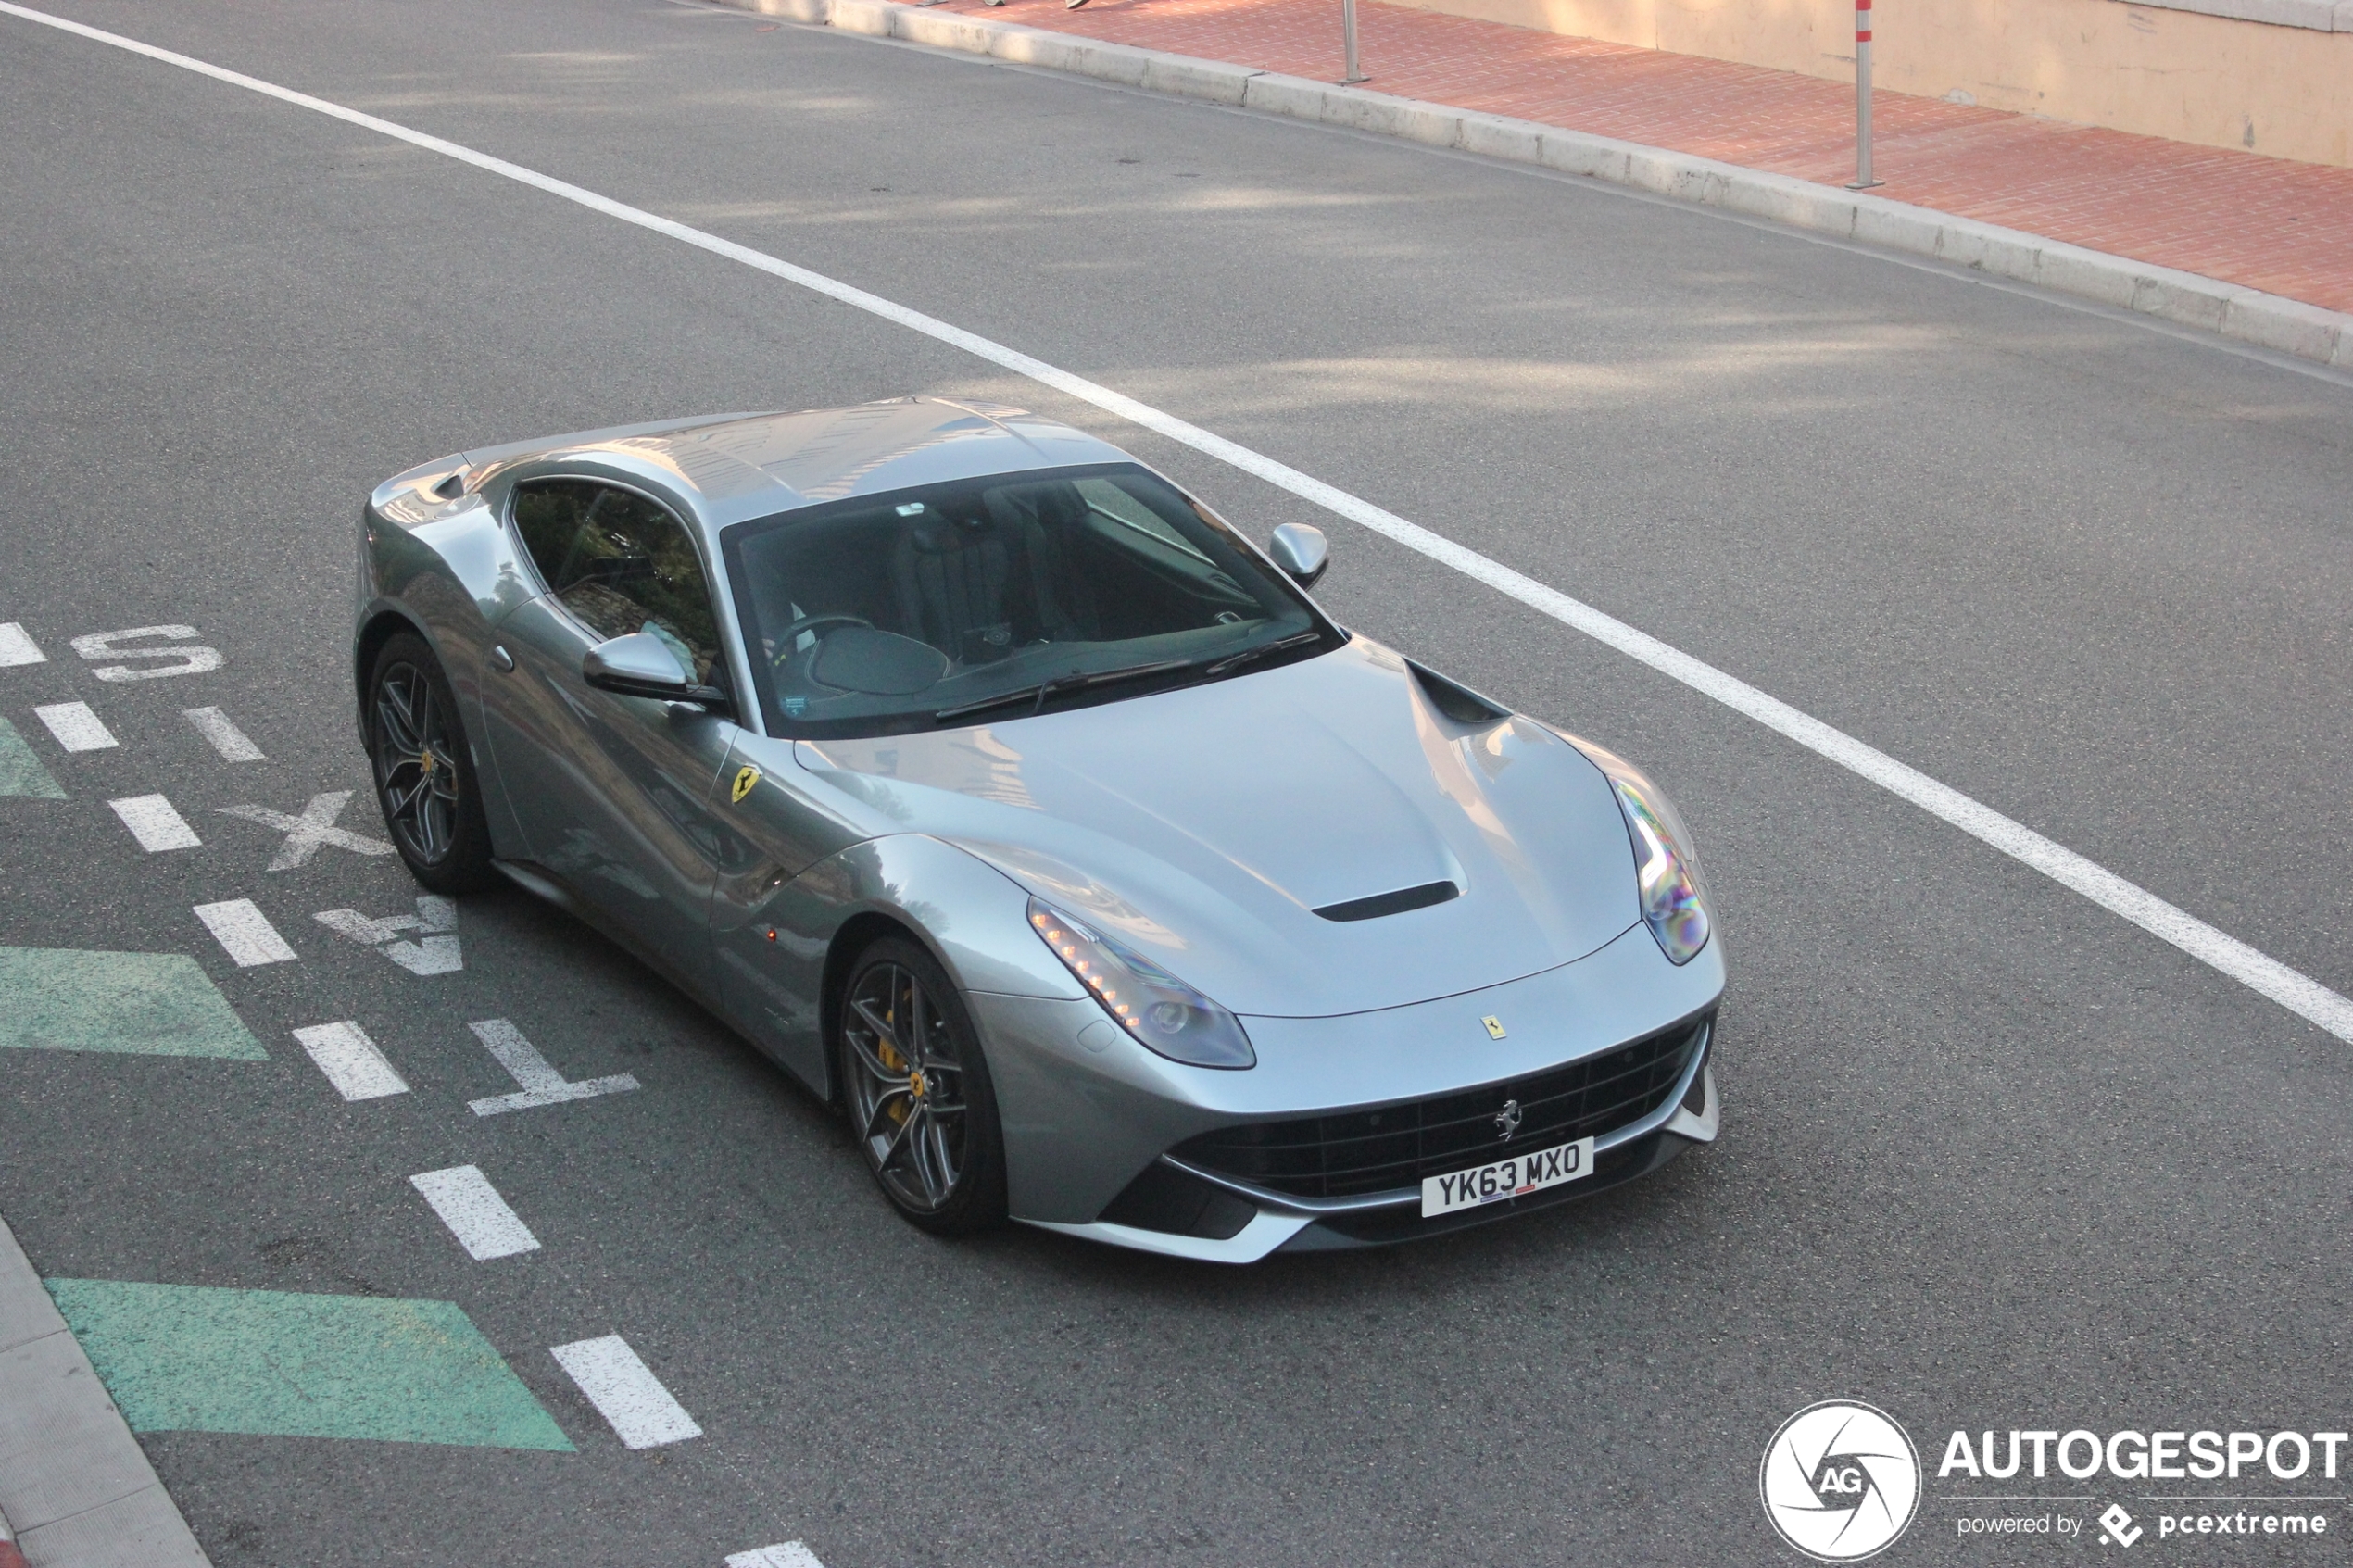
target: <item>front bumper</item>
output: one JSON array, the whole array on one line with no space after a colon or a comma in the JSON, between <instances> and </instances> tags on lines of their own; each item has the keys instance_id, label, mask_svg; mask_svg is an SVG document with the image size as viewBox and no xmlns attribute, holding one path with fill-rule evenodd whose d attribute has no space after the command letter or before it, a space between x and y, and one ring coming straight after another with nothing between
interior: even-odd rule
<instances>
[{"instance_id":1,"label":"front bumper","mask_svg":"<svg viewBox=\"0 0 2353 1568\"><path fill-rule=\"evenodd\" d=\"M1645 1115L1597 1136L1593 1176L1427 1223L1418 1217L1419 1187L1325 1199L1300 1197L1171 1160L1167 1151L1210 1130L1419 1102L1533 1075L1604 1054L1714 1011L1726 978L1718 944L1678 969L1639 924L1587 959L1533 976L1452 997L1375 1012L1320 1019L1245 1018L1261 1062L1242 1073L1189 1068L1151 1055L1115 1029L1087 1029L1102 1017L1094 1003L980 994L972 998L989 1057L1006 1141L1011 1214L1027 1223L1146 1250L1212 1261L1248 1262L1274 1251L1386 1244L1574 1199L1642 1174L1716 1134L1718 1111L1710 1037L1692 1050L1673 1090ZM1148 1170L1214 1189L1223 1201L1222 1217L1168 1230L1106 1221L1105 1210ZM1493 1039L1483 1023L1501 1019L1505 1035Z\"/></svg>"},{"instance_id":2,"label":"front bumper","mask_svg":"<svg viewBox=\"0 0 2353 1568\"><path fill-rule=\"evenodd\" d=\"M1345 1208L1308 1207L1300 1199L1269 1192L1236 1193L1252 1210L1239 1231L1228 1236L1201 1236L1101 1221L1079 1224L1030 1221L1042 1228L1137 1249L1205 1261L1249 1263L1273 1253L1344 1249L1388 1245L1439 1235L1585 1198L1650 1173L1668 1163L1690 1146L1713 1142L1718 1131L1718 1098L1713 1073L1703 1053L1684 1099L1673 1102L1643 1123L1597 1139L1594 1175L1522 1198L1504 1200L1427 1221L1419 1215L1419 1192L1395 1194ZM1187 1170L1186 1173L1233 1190L1239 1185Z\"/></svg>"}]
</instances>

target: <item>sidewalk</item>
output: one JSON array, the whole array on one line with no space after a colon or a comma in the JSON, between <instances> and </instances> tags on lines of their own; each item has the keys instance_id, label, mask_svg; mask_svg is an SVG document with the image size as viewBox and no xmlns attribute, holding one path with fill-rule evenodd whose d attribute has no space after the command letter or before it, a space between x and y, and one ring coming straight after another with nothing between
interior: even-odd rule
<instances>
[{"instance_id":1,"label":"sidewalk","mask_svg":"<svg viewBox=\"0 0 2353 1568\"><path fill-rule=\"evenodd\" d=\"M1875 173L1886 182L1875 194L2343 311L2353 311L2353 172L1885 93L1875 97ZM1360 59L1367 91L1548 124L1719 160L1836 187L1853 178L1853 89L1789 73L1558 35L1360 0ZM932 9L1316 80L1336 81L1342 69L1338 0L1095 0L1073 12L1059 0L946 0Z\"/></svg>"}]
</instances>

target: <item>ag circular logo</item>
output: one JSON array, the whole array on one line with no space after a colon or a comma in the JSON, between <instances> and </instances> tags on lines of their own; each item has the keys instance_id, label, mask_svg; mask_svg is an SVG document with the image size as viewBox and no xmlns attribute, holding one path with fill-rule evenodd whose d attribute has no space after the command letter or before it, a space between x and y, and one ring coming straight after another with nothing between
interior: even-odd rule
<instances>
[{"instance_id":1,"label":"ag circular logo","mask_svg":"<svg viewBox=\"0 0 2353 1568\"><path fill-rule=\"evenodd\" d=\"M1869 1558L1897 1540L1913 1518L1920 1493L1920 1462L1907 1434L1887 1414L1865 1403L1832 1400L1809 1406L1781 1424L1768 1447L1760 1469L1760 1495L1768 1518L1786 1543L1817 1561L1841 1562Z\"/></svg>"}]
</instances>

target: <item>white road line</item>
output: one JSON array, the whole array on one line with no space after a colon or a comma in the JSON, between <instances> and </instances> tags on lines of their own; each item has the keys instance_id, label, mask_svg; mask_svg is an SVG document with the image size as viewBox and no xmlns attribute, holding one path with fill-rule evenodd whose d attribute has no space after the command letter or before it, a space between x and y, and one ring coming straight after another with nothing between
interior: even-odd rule
<instances>
[{"instance_id":1,"label":"white road line","mask_svg":"<svg viewBox=\"0 0 2353 1568\"><path fill-rule=\"evenodd\" d=\"M614 1335L551 1348L550 1352L630 1449L642 1449L701 1436L703 1431L620 1336Z\"/></svg>"},{"instance_id":2,"label":"white road line","mask_svg":"<svg viewBox=\"0 0 2353 1568\"><path fill-rule=\"evenodd\" d=\"M346 1021L296 1029L293 1034L333 1086L346 1101L357 1101L408 1093L409 1086L356 1022Z\"/></svg>"},{"instance_id":3,"label":"white road line","mask_svg":"<svg viewBox=\"0 0 2353 1568\"><path fill-rule=\"evenodd\" d=\"M217 706L182 710L183 716L201 736L210 743L223 760L233 763L263 759L265 755Z\"/></svg>"},{"instance_id":4,"label":"white road line","mask_svg":"<svg viewBox=\"0 0 2353 1568\"><path fill-rule=\"evenodd\" d=\"M2353 1043L2353 1001L2043 835L1720 670L1501 563L1268 457L1016 350L812 270L497 157L385 119L126 37L0 0L0 12L61 30L273 98L428 150L761 271L951 345L1223 461L1458 571L1750 717L2070 888L2346 1041Z\"/></svg>"},{"instance_id":5,"label":"white road line","mask_svg":"<svg viewBox=\"0 0 2353 1568\"><path fill-rule=\"evenodd\" d=\"M477 1166L469 1165L414 1174L409 1179L474 1261L488 1261L539 1249L541 1244Z\"/></svg>"},{"instance_id":6,"label":"white road line","mask_svg":"<svg viewBox=\"0 0 2353 1568\"><path fill-rule=\"evenodd\" d=\"M240 968L293 960L298 956L250 899L238 899L195 907L194 911Z\"/></svg>"},{"instance_id":7,"label":"white road line","mask_svg":"<svg viewBox=\"0 0 2353 1568\"><path fill-rule=\"evenodd\" d=\"M109 800L108 804L143 848L151 853L199 847L202 842L163 795L157 794Z\"/></svg>"},{"instance_id":8,"label":"white road line","mask_svg":"<svg viewBox=\"0 0 2353 1568\"><path fill-rule=\"evenodd\" d=\"M0 623L0 668L45 662L46 656L19 623Z\"/></svg>"},{"instance_id":9,"label":"white road line","mask_svg":"<svg viewBox=\"0 0 2353 1568\"><path fill-rule=\"evenodd\" d=\"M725 1568L824 1568L824 1564L803 1542L794 1540L729 1555L724 1561Z\"/></svg>"},{"instance_id":10,"label":"white road line","mask_svg":"<svg viewBox=\"0 0 2353 1568\"><path fill-rule=\"evenodd\" d=\"M33 711L48 729L62 749L70 753L118 747L118 740L86 703L76 702L37 706Z\"/></svg>"},{"instance_id":11,"label":"white road line","mask_svg":"<svg viewBox=\"0 0 2353 1568\"><path fill-rule=\"evenodd\" d=\"M479 1117L637 1090L641 1085L628 1073L569 1083L507 1019L493 1019L470 1023L469 1027L522 1087L520 1092L473 1100L469 1107Z\"/></svg>"}]
</instances>

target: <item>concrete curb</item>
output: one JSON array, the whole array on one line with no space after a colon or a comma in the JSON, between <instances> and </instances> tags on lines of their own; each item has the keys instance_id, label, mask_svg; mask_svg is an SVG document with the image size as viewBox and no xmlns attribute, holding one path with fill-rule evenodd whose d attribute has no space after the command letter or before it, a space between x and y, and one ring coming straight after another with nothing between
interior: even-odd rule
<instances>
[{"instance_id":1,"label":"concrete curb","mask_svg":"<svg viewBox=\"0 0 2353 1568\"><path fill-rule=\"evenodd\" d=\"M15 1527L15 1547L0 1545L0 1566L18 1551L26 1568L210 1568L208 1560L6 1223L0 1221L0 1513Z\"/></svg>"},{"instance_id":2,"label":"concrete curb","mask_svg":"<svg viewBox=\"0 0 2353 1568\"><path fill-rule=\"evenodd\" d=\"M738 9L1086 76L1141 89L1268 112L1546 168L1942 261L2146 315L2320 364L2353 370L2353 316L2267 293L1928 208L1684 154L1532 122L959 14L936 12L889 0L719 0Z\"/></svg>"}]
</instances>

